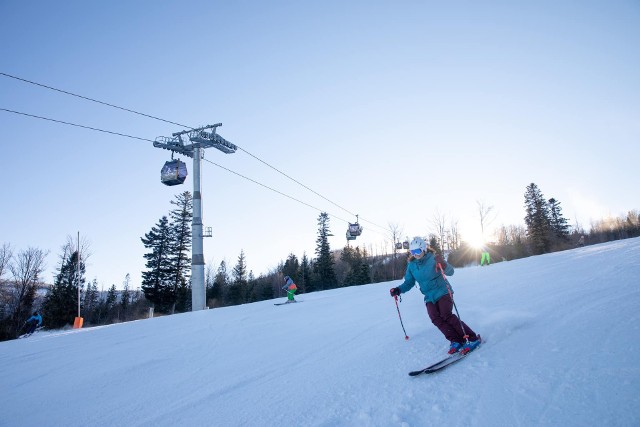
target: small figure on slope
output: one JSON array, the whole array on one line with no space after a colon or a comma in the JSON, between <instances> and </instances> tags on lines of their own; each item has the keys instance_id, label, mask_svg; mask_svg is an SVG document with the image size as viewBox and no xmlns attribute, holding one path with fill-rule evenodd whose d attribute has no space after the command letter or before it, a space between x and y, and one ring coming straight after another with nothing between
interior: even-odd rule
<instances>
[{"instance_id":1,"label":"small figure on slope","mask_svg":"<svg viewBox=\"0 0 640 427\"><path fill-rule=\"evenodd\" d=\"M403 283L398 287L389 289L391 296L395 297L410 290L417 281L424 298L428 314L432 322L450 342L449 354L453 354L459 351L465 354L476 348L480 343L479 337L467 324L462 322L452 311L453 307L452 290L439 269L449 276L454 275L454 268L446 262L440 254L436 255L434 250L420 237L415 237L410 244L410 255Z\"/></svg>"},{"instance_id":2,"label":"small figure on slope","mask_svg":"<svg viewBox=\"0 0 640 427\"><path fill-rule=\"evenodd\" d=\"M297 301L294 299L294 295L297 290L297 286L289 276L285 276L284 278L285 284L282 288L282 289L287 291L288 303L293 303Z\"/></svg>"},{"instance_id":3,"label":"small figure on slope","mask_svg":"<svg viewBox=\"0 0 640 427\"><path fill-rule=\"evenodd\" d=\"M32 316L28 319L27 320L25 324L26 328L26 332L25 335L31 335L36 329L42 325L42 317L38 311L35 311Z\"/></svg>"},{"instance_id":4,"label":"small figure on slope","mask_svg":"<svg viewBox=\"0 0 640 427\"><path fill-rule=\"evenodd\" d=\"M487 247L484 244L482 247L482 252L480 265L483 266L484 266L486 262L487 267L490 263L490 254Z\"/></svg>"}]
</instances>

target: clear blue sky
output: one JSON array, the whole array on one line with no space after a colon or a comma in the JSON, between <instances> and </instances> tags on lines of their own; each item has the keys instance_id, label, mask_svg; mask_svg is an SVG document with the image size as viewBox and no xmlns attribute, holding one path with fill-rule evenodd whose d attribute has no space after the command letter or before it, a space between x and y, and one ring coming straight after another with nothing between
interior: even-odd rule
<instances>
[{"instance_id":1,"label":"clear blue sky","mask_svg":"<svg viewBox=\"0 0 640 427\"><path fill-rule=\"evenodd\" d=\"M494 206L497 217L491 226L523 224L525 186L534 181L546 197L558 199L569 222L588 228L591 220L640 208L637 165L640 158L640 3L633 1L456 2L453 6L434 1L217 2L199 1L32 2L0 1L0 72L13 75L193 127L221 122L220 134L246 151L290 175L340 207L300 187L242 151L227 156L211 148L205 158L331 214L332 248L343 247L347 222L359 213L366 232L356 241L380 252L388 223L398 224L407 236L428 234L435 211L457 220L464 238L479 233L476 200ZM50 250L45 280L52 281L62 243L79 231L92 244L87 276L105 286L120 285L128 272L136 288L145 265L140 237L170 210L174 195L192 186L166 187L159 183L159 171L169 154L148 142L95 132L0 111L5 184L1 187L0 243L11 243L16 251L32 246ZM205 162L203 166L204 224L213 227L213 237L205 240L205 259L216 267L224 259L233 267L242 248L255 275L266 272L290 253L314 255L318 211ZM0 107L150 139L182 130L179 126L138 116L0 76Z\"/></svg>"}]
</instances>

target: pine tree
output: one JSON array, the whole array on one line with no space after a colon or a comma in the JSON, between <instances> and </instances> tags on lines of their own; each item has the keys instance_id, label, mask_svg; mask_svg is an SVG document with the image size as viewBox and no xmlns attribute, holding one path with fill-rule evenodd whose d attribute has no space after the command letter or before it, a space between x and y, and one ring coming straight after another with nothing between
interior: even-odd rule
<instances>
[{"instance_id":1,"label":"pine tree","mask_svg":"<svg viewBox=\"0 0 640 427\"><path fill-rule=\"evenodd\" d=\"M318 218L318 236L316 242L316 251L315 251L317 258L314 267L314 271L317 277L319 290L331 289L337 287L337 279L334 267L334 261L332 256L328 239L330 234L329 225L329 215L323 211Z\"/></svg>"},{"instance_id":2,"label":"pine tree","mask_svg":"<svg viewBox=\"0 0 640 427\"><path fill-rule=\"evenodd\" d=\"M176 295L176 300L179 299L177 311L182 312L187 309L187 295L190 300L190 288L189 278L191 263L191 224L193 216L193 202L191 193L188 190L175 196L175 200L170 202L177 207L170 212L171 223L170 221L171 248L169 258L172 270L172 280L173 291Z\"/></svg>"},{"instance_id":3,"label":"pine tree","mask_svg":"<svg viewBox=\"0 0 640 427\"><path fill-rule=\"evenodd\" d=\"M97 279L93 278L95 279L87 286L87 290L85 293L83 307L83 316L86 323L97 324L99 321L97 314L99 306L99 294L97 286Z\"/></svg>"},{"instance_id":4,"label":"pine tree","mask_svg":"<svg viewBox=\"0 0 640 427\"><path fill-rule=\"evenodd\" d=\"M192 305L192 300L191 296L192 289L189 282L182 281L176 291L176 296L175 311L182 313L191 311Z\"/></svg>"},{"instance_id":5,"label":"pine tree","mask_svg":"<svg viewBox=\"0 0 640 427\"><path fill-rule=\"evenodd\" d=\"M345 279L344 286L351 286L371 283L369 267L365 260L366 256L366 252L363 254L358 246L354 249L348 246L343 249L341 259L349 265L349 271Z\"/></svg>"},{"instance_id":6,"label":"pine tree","mask_svg":"<svg viewBox=\"0 0 640 427\"><path fill-rule=\"evenodd\" d=\"M167 217L163 216L159 221L141 240L145 247L152 250L143 256L147 260L146 264L147 270L142 273L142 280L141 287L147 300L151 302L156 310L160 312L167 312L172 308L176 300L176 290L173 285L173 281L175 277L171 259L172 251L172 247L171 232L168 223Z\"/></svg>"},{"instance_id":7,"label":"pine tree","mask_svg":"<svg viewBox=\"0 0 640 427\"><path fill-rule=\"evenodd\" d=\"M526 188L525 197L525 208L526 210L525 223L527 227L527 233L533 248L535 254L547 253L550 249L550 236L551 232L549 208L547 202L538 188L533 182Z\"/></svg>"},{"instance_id":8,"label":"pine tree","mask_svg":"<svg viewBox=\"0 0 640 427\"><path fill-rule=\"evenodd\" d=\"M345 246L342 251L340 260L345 262L348 266L348 271L344 279L344 286L349 286L358 285L358 278L361 260L359 256L359 252L355 249L349 246Z\"/></svg>"},{"instance_id":9,"label":"pine tree","mask_svg":"<svg viewBox=\"0 0 640 427\"><path fill-rule=\"evenodd\" d=\"M259 300L259 296L256 293L256 287L258 283L256 279L252 270L250 270L247 277L246 293L245 291L246 296L245 301L248 302L254 302Z\"/></svg>"},{"instance_id":10,"label":"pine tree","mask_svg":"<svg viewBox=\"0 0 640 427\"><path fill-rule=\"evenodd\" d=\"M246 299L247 277L247 270L245 256L242 249L236 265L232 271L232 276L233 280L227 294L227 303L230 305L236 305L244 303Z\"/></svg>"},{"instance_id":11,"label":"pine tree","mask_svg":"<svg viewBox=\"0 0 640 427\"><path fill-rule=\"evenodd\" d=\"M442 253L442 248L440 247L439 240L437 236L433 234L432 233L429 237L429 241L428 243L431 248L437 252L435 253Z\"/></svg>"},{"instance_id":12,"label":"pine tree","mask_svg":"<svg viewBox=\"0 0 640 427\"><path fill-rule=\"evenodd\" d=\"M227 270L226 263L223 259L220 264L214 279L212 287L208 291L207 299L213 299L213 306L223 306L225 299L225 290L227 289L228 281L228 275Z\"/></svg>"},{"instance_id":13,"label":"pine tree","mask_svg":"<svg viewBox=\"0 0 640 427\"><path fill-rule=\"evenodd\" d=\"M548 202L550 217L550 225L555 237L563 241L567 241L570 233L570 227L568 224L568 220L564 218L562 214L562 210L560 206L560 202L554 198L550 198Z\"/></svg>"},{"instance_id":14,"label":"pine tree","mask_svg":"<svg viewBox=\"0 0 640 427\"><path fill-rule=\"evenodd\" d=\"M312 273L312 266L305 252L303 255L300 265L299 272L299 282L296 283L300 289L299 293L304 293L311 292L315 290L311 281Z\"/></svg>"},{"instance_id":15,"label":"pine tree","mask_svg":"<svg viewBox=\"0 0 640 427\"><path fill-rule=\"evenodd\" d=\"M117 317L118 313L117 306L117 291L114 283L108 291L105 303L105 309L107 316L107 323L112 323L113 319Z\"/></svg>"},{"instance_id":16,"label":"pine tree","mask_svg":"<svg viewBox=\"0 0 640 427\"><path fill-rule=\"evenodd\" d=\"M258 280L258 288L259 296L260 300L269 300L275 297L274 289L271 281L265 278L261 277Z\"/></svg>"},{"instance_id":17,"label":"pine tree","mask_svg":"<svg viewBox=\"0 0 640 427\"><path fill-rule=\"evenodd\" d=\"M235 284L246 285L247 279L247 269L245 255L242 249L236 265L232 271L233 283Z\"/></svg>"},{"instance_id":18,"label":"pine tree","mask_svg":"<svg viewBox=\"0 0 640 427\"><path fill-rule=\"evenodd\" d=\"M294 282L298 283L299 279L299 262L296 256L292 252L288 257L283 266L282 271L283 276L287 276L291 277Z\"/></svg>"},{"instance_id":19,"label":"pine tree","mask_svg":"<svg viewBox=\"0 0 640 427\"><path fill-rule=\"evenodd\" d=\"M57 275L53 285L45 298L43 309L43 322L47 328L58 329L68 324L72 324L75 318L78 314L78 286L82 292L85 281L84 277L85 271L84 263L80 259L78 276L78 252L74 251L68 259L64 259L64 255ZM65 253L67 252L67 248L65 248Z\"/></svg>"},{"instance_id":20,"label":"pine tree","mask_svg":"<svg viewBox=\"0 0 640 427\"><path fill-rule=\"evenodd\" d=\"M369 265L366 261L367 257L366 258L366 252L365 255L362 260L359 271L358 282L360 284L367 284L372 283L371 274L371 269Z\"/></svg>"}]
</instances>

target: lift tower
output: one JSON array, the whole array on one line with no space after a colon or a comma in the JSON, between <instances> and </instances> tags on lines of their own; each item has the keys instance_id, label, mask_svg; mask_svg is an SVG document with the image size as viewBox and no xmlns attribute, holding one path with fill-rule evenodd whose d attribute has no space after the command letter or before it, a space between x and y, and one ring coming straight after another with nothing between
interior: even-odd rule
<instances>
[{"instance_id":1,"label":"lift tower","mask_svg":"<svg viewBox=\"0 0 640 427\"><path fill-rule=\"evenodd\" d=\"M201 180L200 170L201 166L201 160L204 156L204 149L213 147L227 154L235 153L237 147L216 133L216 129L223 124L219 123L214 125L208 125L200 128L173 133L171 137L159 137L153 142L154 147L166 149L193 158L193 208L192 231L192 260L191 273L192 295L192 311L206 309L206 292L204 280L204 269L203 240ZM187 137L190 143L185 145L183 137Z\"/></svg>"}]
</instances>

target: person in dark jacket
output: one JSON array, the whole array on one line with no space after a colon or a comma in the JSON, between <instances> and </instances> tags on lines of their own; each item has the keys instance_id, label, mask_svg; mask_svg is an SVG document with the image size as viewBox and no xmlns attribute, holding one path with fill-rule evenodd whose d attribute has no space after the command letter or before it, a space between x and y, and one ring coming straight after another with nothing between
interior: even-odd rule
<instances>
[{"instance_id":1,"label":"person in dark jacket","mask_svg":"<svg viewBox=\"0 0 640 427\"><path fill-rule=\"evenodd\" d=\"M42 321L43 321L42 317L38 311L37 311L33 313L33 314L26 322L27 327L27 331L26 334L32 334L36 329L42 325Z\"/></svg>"},{"instance_id":2,"label":"person in dark jacket","mask_svg":"<svg viewBox=\"0 0 640 427\"><path fill-rule=\"evenodd\" d=\"M441 272L449 276L454 275L454 268L446 262L443 256L435 253L421 237L415 237L410 244L410 254L403 284L390 290L391 297L395 297L410 290L417 282L424 298L428 314L432 322L450 342L449 354L453 354L459 351L466 353L476 348L480 343L480 338L467 324L463 322L452 312L453 306L453 291Z\"/></svg>"}]
</instances>

